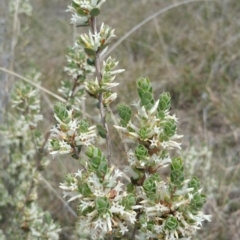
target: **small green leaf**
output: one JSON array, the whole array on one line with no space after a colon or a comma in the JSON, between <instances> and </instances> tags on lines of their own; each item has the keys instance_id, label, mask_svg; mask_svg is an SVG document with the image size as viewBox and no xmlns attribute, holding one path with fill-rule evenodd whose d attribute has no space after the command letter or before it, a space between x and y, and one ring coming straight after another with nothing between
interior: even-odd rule
<instances>
[{"instance_id":1,"label":"small green leaf","mask_svg":"<svg viewBox=\"0 0 240 240\"><path fill-rule=\"evenodd\" d=\"M85 197L88 197L92 195L92 192L87 183L84 183L79 186L78 187L79 192Z\"/></svg>"},{"instance_id":2,"label":"small green leaf","mask_svg":"<svg viewBox=\"0 0 240 240\"><path fill-rule=\"evenodd\" d=\"M159 100L158 111L162 111L169 110L171 105L171 98L170 93L166 92L162 93L159 97Z\"/></svg>"},{"instance_id":3,"label":"small green leaf","mask_svg":"<svg viewBox=\"0 0 240 240\"><path fill-rule=\"evenodd\" d=\"M107 132L105 128L101 125L97 125L97 129L100 136L100 137L105 138L106 138Z\"/></svg>"},{"instance_id":4,"label":"small green leaf","mask_svg":"<svg viewBox=\"0 0 240 240\"><path fill-rule=\"evenodd\" d=\"M168 217L165 223L164 228L170 230L170 231L172 230L176 230L178 226L178 221L175 217L171 216L169 217Z\"/></svg>"},{"instance_id":5,"label":"small green leaf","mask_svg":"<svg viewBox=\"0 0 240 240\"><path fill-rule=\"evenodd\" d=\"M156 191L156 184L154 180L150 178L149 178L145 180L143 186L144 189L146 193L149 193L154 194Z\"/></svg>"},{"instance_id":6,"label":"small green leaf","mask_svg":"<svg viewBox=\"0 0 240 240\"><path fill-rule=\"evenodd\" d=\"M105 116L106 122L109 122L110 121L112 117L111 112L108 111Z\"/></svg>"},{"instance_id":7,"label":"small green leaf","mask_svg":"<svg viewBox=\"0 0 240 240\"><path fill-rule=\"evenodd\" d=\"M179 157L174 157L172 160L171 167L170 165L172 171L173 170L179 170L183 172L184 168L184 165L182 159Z\"/></svg>"},{"instance_id":8,"label":"small green leaf","mask_svg":"<svg viewBox=\"0 0 240 240\"><path fill-rule=\"evenodd\" d=\"M191 202L191 206L193 210L201 210L201 209L205 203L206 201L206 196L203 194L201 194L197 192L197 193L194 194L192 199Z\"/></svg>"},{"instance_id":9,"label":"small green leaf","mask_svg":"<svg viewBox=\"0 0 240 240\"><path fill-rule=\"evenodd\" d=\"M95 64L95 59L88 58L87 60L87 64L91 66L94 66Z\"/></svg>"},{"instance_id":10,"label":"small green leaf","mask_svg":"<svg viewBox=\"0 0 240 240\"><path fill-rule=\"evenodd\" d=\"M79 125L78 130L82 133L88 132L89 123L88 122L86 119L81 120L79 121Z\"/></svg>"},{"instance_id":11,"label":"small green leaf","mask_svg":"<svg viewBox=\"0 0 240 240\"><path fill-rule=\"evenodd\" d=\"M99 214L103 214L108 212L110 205L107 198L105 197L100 197L95 200L96 210L97 210Z\"/></svg>"},{"instance_id":12,"label":"small green leaf","mask_svg":"<svg viewBox=\"0 0 240 240\"><path fill-rule=\"evenodd\" d=\"M138 134L139 134L141 140L143 140L143 141L147 139L148 137L149 132L150 134L151 129L148 128L144 126L142 127L141 127Z\"/></svg>"},{"instance_id":13,"label":"small green leaf","mask_svg":"<svg viewBox=\"0 0 240 240\"><path fill-rule=\"evenodd\" d=\"M69 114L68 110L61 104L56 104L54 107L54 112L58 119L59 118L63 123L68 124L70 122L71 118L71 116Z\"/></svg>"},{"instance_id":14,"label":"small green leaf","mask_svg":"<svg viewBox=\"0 0 240 240\"><path fill-rule=\"evenodd\" d=\"M96 53L93 49L89 48L84 48L85 53L89 56L94 57L96 56Z\"/></svg>"},{"instance_id":15,"label":"small green leaf","mask_svg":"<svg viewBox=\"0 0 240 240\"><path fill-rule=\"evenodd\" d=\"M194 192L198 191L200 187L200 182L198 178L197 177L193 177L189 183L188 182L188 187L193 188L194 188Z\"/></svg>"},{"instance_id":16,"label":"small green leaf","mask_svg":"<svg viewBox=\"0 0 240 240\"><path fill-rule=\"evenodd\" d=\"M53 151L59 150L60 148L59 140L57 139L52 139L50 142L51 148L52 146Z\"/></svg>"},{"instance_id":17,"label":"small green leaf","mask_svg":"<svg viewBox=\"0 0 240 240\"><path fill-rule=\"evenodd\" d=\"M130 208L136 204L136 199L134 195L135 194L128 194L127 196L123 198L122 202L126 209L132 209Z\"/></svg>"},{"instance_id":18,"label":"small green leaf","mask_svg":"<svg viewBox=\"0 0 240 240\"><path fill-rule=\"evenodd\" d=\"M172 173L170 175L171 181L175 186L180 187L182 186L184 179L184 175L182 171L178 169L176 169L170 172Z\"/></svg>"},{"instance_id":19,"label":"small green leaf","mask_svg":"<svg viewBox=\"0 0 240 240\"><path fill-rule=\"evenodd\" d=\"M95 17L99 15L100 13L100 9L98 8L94 8L90 11L90 15L93 17Z\"/></svg>"},{"instance_id":20,"label":"small green leaf","mask_svg":"<svg viewBox=\"0 0 240 240\"><path fill-rule=\"evenodd\" d=\"M135 154L138 160L145 160L146 158L147 156L148 158L148 152L147 148L142 145L138 145L136 149L135 150Z\"/></svg>"},{"instance_id":21,"label":"small green leaf","mask_svg":"<svg viewBox=\"0 0 240 240\"><path fill-rule=\"evenodd\" d=\"M127 186L127 193L134 193L136 191L135 187L132 183L128 183Z\"/></svg>"},{"instance_id":22,"label":"small green leaf","mask_svg":"<svg viewBox=\"0 0 240 240\"><path fill-rule=\"evenodd\" d=\"M78 14L82 16L87 16L88 12L87 14L87 11L85 11L81 8L78 7L77 9L75 6L75 10L76 9Z\"/></svg>"},{"instance_id":23,"label":"small green leaf","mask_svg":"<svg viewBox=\"0 0 240 240\"><path fill-rule=\"evenodd\" d=\"M132 112L131 108L127 105L123 103L119 103L117 107L118 113L121 119L121 124L122 126L126 126L127 124L130 120L132 116Z\"/></svg>"}]
</instances>

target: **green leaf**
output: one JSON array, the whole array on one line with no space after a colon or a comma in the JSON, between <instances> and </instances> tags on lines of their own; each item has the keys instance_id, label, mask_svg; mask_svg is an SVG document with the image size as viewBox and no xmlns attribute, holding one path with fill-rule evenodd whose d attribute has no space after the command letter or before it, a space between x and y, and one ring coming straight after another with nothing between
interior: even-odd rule
<instances>
[{"instance_id":1,"label":"green leaf","mask_svg":"<svg viewBox=\"0 0 240 240\"><path fill-rule=\"evenodd\" d=\"M100 13L100 9L98 8L94 8L90 11L90 15L93 17L95 17L99 15Z\"/></svg>"},{"instance_id":2,"label":"green leaf","mask_svg":"<svg viewBox=\"0 0 240 240\"><path fill-rule=\"evenodd\" d=\"M192 199L191 201L191 205L192 209L197 211L200 210L201 210L201 209L205 203L206 201L206 196L203 194L201 194L197 192L197 193L194 194Z\"/></svg>"},{"instance_id":3,"label":"green leaf","mask_svg":"<svg viewBox=\"0 0 240 240\"><path fill-rule=\"evenodd\" d=\"M169 110L171 105L171 98L170 93L166 92L162 93L159 97L159 100L158 111L162 111Z\"/></svg>"},{"instance_id":4,"label":"green leaf","mask_svg":"<svg viewBox=\"0 0 240 240\"><path fill-rule=\"evenodd\" d=\"M144 189L146 193L152 193L152 194L156 192L156 184L154 180L150 178L149 178L145 180L143 186Z\"/></svg>"},{"instance_id":5,"label":"green leaf","mask_svg":"<svg viewBox=\"0 0 240 240\"><path fill-rule=\"evenodd\" d=\"M123 103L119 103L117 107L118 113L121 119L122 119L125 127L127 124L130 120L132 116L132 112L131 108L127 105Z\"/></svg>"},{"instance_id":6,"label":"green leaf","mask_svg":"<svg viewBox=\"0 0 240 240\"><path fill-rule=\"evenodd\" d=\"M108 212L109 210L110 205L107 198L105 197L100 197L95 200L96 210L97 210L99 214L104 214Z\"/></svg>"},{"instance_id":7,"label":"green leaf","mask_svg":"<svg viewBox=\"0 0 240 240\"><path fill-rule=\"evenodd\" d=\"M100 137L105 138L106 138L107 132L105 128L101 125L96 125L98 132L100 136Z\"/></svg>"},{"instance_id":8,"label":"green leaf","mask_svg":"<svg viewBox=\"0 0 240 240\"><path fill-rule=\"evenodd\" d=\"M102 161L98 168L96 172L97 176L102 179L107 173L108 169L108 164L105 158L104 161Z\"/></svg>"},{"instance_id":9,"label":"green leaf","mask_svg":"<svg viewBox=\"0 0 240 240\"><path fill-rule=\"evenodd\" d=\"M75 6L75 10L76 9L78 14L82 16L87 16L88 14L86 11L81 8L77 7L77 9Z\"/></svg>"},{"instance_id":10,"label":"green leaf","mask_svg":"<svg viewBox=\"0 0 240 240\"><path fill-rule=\"evenodd\" d=\"M173 170L170 175L171 181L175 186L180 187L182 186L184 179L184 174L181 170L177 169L175 170Z\"/></svg>"},{"instance_id":11,"label":"green leaf","mask_svg":"<svg viewBox=\"0 0 240 240\"><path fill-rule=\"evenodd\" d=\"M184 168L183 160L179 157L174 157L172 160L171 167L170 165L171 169L172 170L179 170L183 172Z\"/></svg>"},{"instance_id":12,"label":"green leaf","mask_svg":"<svg viewBox=\"0 0 240 240\"><path fill-rule=\"evenodd\" d=\"M154 104L153 93L152 87L149 79L147 78L139 78L137 82L137 88L139 96L141 100L141 104L143 107L144 105L146 109L150 109L153 105Z\"/></svg>"},{"instance_id":13,"label":"green leaf","mask_svg":"<svg viewBox=\"0 0 240 240\"><path fill-rule=\"evenodd\" d=\"M188 187L193 188L194 188L194 192L197 192L199 190L200 186L200 182L198 178L197 177L193 177L189 183L188 182Z\"/></svg>"},{"instance_id":14,"label":"green leaf","mask_svg":"<svg viewBox=\"0 0 240 240\"><path fill-rule=\"evenodd\" d=\"M85 53L89 56L91 57L95 57L96 55L96 53L93 49L89 48L84 48Z\"/></svg>"},{"instance_id":15,"label":"green leaf","mask_svg":"<svg viewBox=\"0 0 240 240\"><path fill-rule=\"evenodd\" d=\"M78 187L79 192L85 197L88 197L92 195L92 192L87 183L84 183L79 186Z\"/></svg>"},{"instance_id":16,"label":"green leaf","mask_svg":"<svg viewBox=\"0 0 240 240\"><path fill-rule=\"evenodd\" d=\"M172 230L176 230L178 226L178 224L179 224L177 219L175 217L171 216L169 217L168 217L165 223L164 228L170 230L170 231Z\"/></svg>"},{"instance_id":17,"label":"green leaf","mask_svg":"<svg viewBox=\"0 0 240 240\"><path fill-rule=\"evenodd\" d=\"M111 120L112 116L110 111L108 111L105 116L106 122L109 122Z\"/></svg>"},{"instance_id":18,"label":"green leaf","mask_svg":"<svg viewBox=\"0 0 240 240\"><path fill-rule=\"evenodd\" d=\"M135 150L135 154L138 160L142 160L146 159L147 156L148 158L148 152L147 148L142 145L138 145Z\"/></svg>"},{"instance_id":19,"label":"green leaf","mask_svg":"<svg viewBox=\"0 0 240 240\"><path fill-rule=\"evenodd\" d=\"M166 121L163 126L164 134L167 138L169 138L175 135L177 127L175 121L176 120L170 119Z\"/></svg>"},{"instance_id":20,"label":"green leaf","mask_svg":"<svg viewBox=\"0 0 240 240\"><path fill-rule=\"evenodd\" d=\"M78 129L80 129L78 130L82 133L88 132L89 124L87 120L85 119L81 120L80 120Z\"/></svg>"},{"instance_id":21,"label":"green leaf","mask_svg":"<svg viewBox=\"0 0 240 240\"><path fill-rule=\"evenodd\" d=\"M57 139L51 139L50 144L53 150L55 151L60 149L60 147L59 140Z\"/></svg>"},{"instance_id":22,"label":"green leaf","mask_svg":"<svg viewBox=\"0 0 240 240\"><path fill-rule=\"evenodd\" d=\"M136 199L134 195L135 194L128 194L127 196L123 198L122 202L123 206L125 206L126 209L130 210L132 206L134 206L136 203Z\"/></svg>"},{"instance_id":23,"label":"green leaf","mask_svg":"<svg viewBox=\"0 0 240 240\"><path fill-rule=\"evenodd\" d=\"M95 64L95 59L88 58L87 60L87 64L91 66L94 66Z\"/></svg>"},{"instance_id":24,"label":"green leaf","mask_svg":"<svg viewBox=\"0 0 240 240\"><path fill-rule=\"evenodd\" d=\"M141 140L146 140L148 138L148 134L149 134L151 130L148 128L144 126L142 127L141 127L138 134L139 134Z\"/></svg>"},{"instance_id":25,"label":"green leaf","mask_svg":"<svg viewBox=\"0 0 240 240\"><path fill-rule=\"evenodd\" d=\"M132 183L128 183L127 186L127 193L134 193L136 191L135 187Z\"/></svg>"},{"instance_id":26,"label":"green leaf","mask_svg":"<svg viewBox=\"0 0 240 240\"><path fill-rule=\"evenodd\" d=\"M70 122L71 118L71 116L69 114L68 110L61 104L56 104L54 107L54 112L57 117L58 118L64 123L66 124Z\"/></svg>"}]
</instances>

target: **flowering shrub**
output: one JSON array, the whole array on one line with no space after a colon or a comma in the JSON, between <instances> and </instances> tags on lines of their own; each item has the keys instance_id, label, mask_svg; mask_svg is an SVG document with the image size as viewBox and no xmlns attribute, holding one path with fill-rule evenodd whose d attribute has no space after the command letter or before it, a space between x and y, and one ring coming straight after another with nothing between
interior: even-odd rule
<instances>
[{"instance_id":1,"label":"flowering shrub","mask_svg":"<svg viewBox=\"0 0 240 240\"><path fill-rule=\"evenodd\" d=\"M40 172L46 167L49 162L44 156L45 145L48 141L48 150L54 159L61 156L70 157L79 160L79 169L74 173L67 173L64 180L60 185L64 197L70 202L76 202L78 217L75 232L79 239L127 239L172 240L179 239L186 240L191 239L197 230L201 228L203 221L210 220L210 216L203 213L202 208L207 198L202 192L200 182L197 177L186 178L186 171L183 158L171 155L171 150L181 150L181 135L177 134L178 118L170 113L171 97L169 93L165 92L155 99L152 84L148 78L138 78L136 87L139 99L130 106L121 102L117 107L119 118L114 127L121 137L122 141L126 146L126 159L128 163L125 174L112 164L112 143L108 126L108 109L118 96L114 89L119 83L115 82L116 76L125 70L117 68L118 62L111 57L105 58L109 45L114 37L114 30L103 23L98 26L97 17L101 12L101 8L105 0L73 0L67 10L72 13L71 23L78 27L89 27L88 33L80 34L77 38L73 49L69 50L67 57L67 65L64 69L69 76L70 80L62 81L58 90L66 101L55 105L54 114L57 124L52 127L50 137L47 142L37 130L38 124L43 118L40 112L40 99L37 90L29 84L17 83L12 96L12 107L15 109L10 116L9 127L1 129L1 133L4 137L3 152L3 166L7 169L6 174L0 181L0 207L1 211L0 220L6 220L0 223L11 226L0 232L0 239L47 239L52 240L59 239L60 226L54 222L49 213L42 210L36 202L38 183L41 178ZM84 109L86 96L90 97L97 102L100 118L100 123L94 118L89 119ZM99 145L99 138L105 139L106 145L106 150L102 150ZM162 174L162 168L170 168L168 177ZM24 1L23 9L28 10L28 1ZM32 78L38 81L38 74L34 74ZM13 211L7 212L10 207Z\"/></svg>"},{"instance_id":2,"label":"flowering shrub","mask_svg":"<svg viewBox=\"0 0 240 240\"><path fill-rule=\"evenodd\" d=\"M38 197L37 190L39 181L41 177L40 172L43 171L50 161L44 157L44 145L45 140L41 134L36 128L38 124L42 119L40 112L40 98L39 91L32 87L32 85L20 82L15 85L15 88L12 94L11 104L13 111L8 115L9 119L9 126L0 129L0 133L2 140L0 144L2 157L1 168L1 176L3 176L0 181L0 225L3 230L0 234L0 239L6 239L33 240L42 239L55 240L59 239L59 233L61 229L57 223L54 223L49 213L42 210L36 201ZM36 82L39 82L39 73L33 72L30 77Z\"/></svg>"},{"instance_id":3,"label":"flowering shrub","mask_svg":"<svg viewBox=\"0 0 240 240\"><path fill-rule=\"evenodd\" d=\"M75 114L77 92L66 90L59 90L71 99L71 105L57 104L54 109L54 115L58 124L51 129L52 134L49 143L49 151L54 157L58 155L68 155L80 160L79 170L75 173L66 174L64 183L60 184L68 201L78 201L79 231L88 235L93 239L107 239L112 237L119 239L126 237L136 239L190 239L201 226L204 220L210 220L210 216L204 215L201 210L206 200L206 196L202 192L199 180L195 176L189 179L185 178L184 160L179 157L171 157L170 153L171 149L181 149L180 137L177 133L177 117L170 114L171 98L169 93L163 93L155 100L151 83L148 78L140 78L137 82L137 90L140 100L133 104L133 108L123 103L119 104L117 108L120 119L119 123L114 126L122 137L124 144L130 143L131 148L127 152L127 159L129 164L126 168L130 183L123 181L122 172L111 164L111 140L106 118L106 110L117 97L117 93L112 90L119 84L114 82L116 75L122 72L122 68L115 70L118 62L110 57L104 60L103 56L107 51L109 43L115 37L114 30L102 23L99 29L96 21L104 0L73 0L68 9L72 14L71 22L77 26L88 26L90 29L88 34L82 34L76 39L74 50L76 55L72 54L68 61L71 67L65 68L73 78L73 89L75 90L76 79L82 79L78 82L80 89L84 84L86 93L91 97L96 99L101 119L101 124L91 125L89 121L82 118L83 113ZM106 156L96 144L99 136L106 139L107 151ZM161 169L170 166L170 175L166 178L161 175ZM79 60L74 60L77 56L81 56ZM82 91L82 99L84 99L84 92ZM90 72L91 78L86 77ZM75 63L81 60L81 64ZM95 72L95 78L92 77Z\"/></svg>"}]
</instances>

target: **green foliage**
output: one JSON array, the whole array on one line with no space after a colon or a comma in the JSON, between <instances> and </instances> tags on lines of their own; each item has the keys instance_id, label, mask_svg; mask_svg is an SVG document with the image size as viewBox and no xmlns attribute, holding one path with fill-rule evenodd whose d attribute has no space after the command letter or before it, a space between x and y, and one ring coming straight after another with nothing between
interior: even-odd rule
<instances>
[{"instance_id":1,"label":"green foliage","mask_svg":"<svg viewBox=\"0 0 240 240\"><path fill-rule=\"evenodd\" d=\"M150 109L153 105L154 104L153 93L152 87L149 79L147 78L139 78L137 82L137 89L139 96L141 100L141 105L146 107L146 109Z\"/></svg>"},{"instance_id":2,"label":"green foliage","mask_svg":"<svg viewBox=\"0 0 240 240\"><path fill-rule=\"evenodd\" d=\"M172 230L176 230L178 226L178 222L176 218L172 216L168 217L165 223L164 228L170 230L170 231Z\"/></svg>"},{"instance_id":3,"label":"green foliage","mask_svg":"<svg viewBox=\"0 0 240 240\"><path fill-rule=\"evenodd\" d=\"M135 156L136 156L138 160L145 160L148 156L148 152L147 148L142 145L138 145L135 150Z\"/></svg>"},{"instance_id":4,"label":"green foliage","mask_svg":"<svg viewBox=\"0 0 240 240\"><path fill-rule=\"evenodd\" d=\"M132 112L131 108L127 105L123 103L119 104L117 107L118 113L121 119L121 125L125 127L130 120L132 116Z\"/></svg>"}]
</instances>

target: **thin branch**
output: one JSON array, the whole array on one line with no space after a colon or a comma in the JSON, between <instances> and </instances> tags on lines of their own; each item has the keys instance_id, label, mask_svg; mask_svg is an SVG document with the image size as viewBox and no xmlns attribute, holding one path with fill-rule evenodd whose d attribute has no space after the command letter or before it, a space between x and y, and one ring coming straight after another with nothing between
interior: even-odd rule
<instances>
[{"instance_id":1,"label":"thin branch","mask_svg":"<svg viewBox=\"0 0 240 240\"><path fill-rule=\"evenodd\" d=\"M162 9L151 15L136 25L122 36L119 40L108 49L107 53L104 54L102 58L104 58L110 54L113 50L125 40L133 33L144 25L148 22L152 20L162 14L170 10L179 6L184 5L189 3L200 2L212 2L219 3L219 1L213 0L185 0L187 1L178 2L171 5Z\"/></svg>"},{"instance_id":2,"label":"thin branch","mask_svg":"<svg viewBox=\"0 0 240 240\"><path fill-rule=\"evenodd\" d=\"M78 217L77 215L69 205L58 193L45 178L40 174L40 180L46 185L49 190L51 190L51 193L52 191L54 195L61 201L64 206L68 211L70 214L76 218Z\"/></svg>"},{"instance_id":3,"label":"thin branch","mask_svg":"<svg viewBox=\"0 0 240 240\"><path fill-rule=\"evenodd\" d=\"M54 97L60 101L65 102L67 101L63 98L52 92L38 84L33 82L32 80L28 79L25 77L21 75L7 69L0 67L0 70L7 73L19 78L19 79L23 80L28 83L37 88Z\"/></svg>"}]
</instances>

